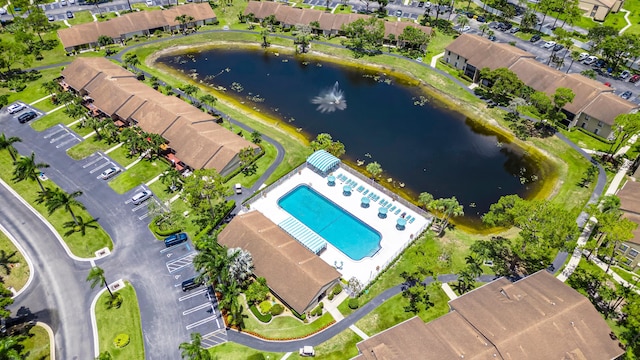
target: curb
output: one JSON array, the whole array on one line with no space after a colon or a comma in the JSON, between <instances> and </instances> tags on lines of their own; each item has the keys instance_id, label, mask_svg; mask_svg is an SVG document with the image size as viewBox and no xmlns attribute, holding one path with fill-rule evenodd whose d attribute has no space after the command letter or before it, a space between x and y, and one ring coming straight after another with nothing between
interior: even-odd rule
<instances>
[{"instance_id":1,"label":"curb","mask_svg":"<svg viewBox=\"0 0 640 360\"><path fill-rule=\"evenodd\" d=\"M21 245L6 229L1 223L0 225L0 231L6 235L9 239L16 247L21 254L25 259L29 268L29 276L27 281L21 289L15 293L12 297L14 299L24 292L26 290L33 280L35 272L35 269L31 260L24 249Z\"/></svg>"},{"instance_id":2,"label":"curb","mask_svg":"<svg viewBox=\"0 0 640 360\"><path fill-rule=\"evenodd\" d=\"M90 310L90 315L92 328L94 355L97 359L100 353L99 342L97 327L97 322L95 314L95 307L99 298L106 290L106 288L102 288L95 296L91 303Z\"/></svg>"},{"instance_id":3,"label":"curb","mask_svg":"<svg viewBox=\"0 0 640 360\"><path fill-rule=\"evenodd\" d=\"M41 322L36 322L36 326L38 326L43 327L48 334L49 335L50 349L50 353L49 355L50 359L54 360L56 359L55 354L56 354L55 345L55 338L54 333L50 326L48 324Z\"/></svg>"}]
</instances>

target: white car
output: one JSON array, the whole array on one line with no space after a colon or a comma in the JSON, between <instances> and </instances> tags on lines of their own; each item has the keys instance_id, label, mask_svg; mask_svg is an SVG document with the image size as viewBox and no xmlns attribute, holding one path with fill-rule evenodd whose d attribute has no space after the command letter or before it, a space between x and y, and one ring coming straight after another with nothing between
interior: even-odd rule
<instances>
[{"instance_id":1,"label":"white car","mask_svg":"<svg viewBox=\"0 0 640 360\"><path fill-rule=\"evenodd\" d=\"M589 56L582 62L586 65L591 65L597 61L599 59L595 56Z\"/></svg>"},{"instance_id":2,"label":"white car","mask_svg":"<svg viewBox=\"0 0 640 360\"><path fill-rule=\"evenodd\" d=\"M60 5L62 6L66 6L67 4L66 0L60 0Z\"/></svg>"},{"instance_id":3,"label":"white car","mask_svg":"<svg viewBox=\"0 0 640 360\"><path fill-rule=\"evenodd\" d=\"M100 177L101 179L106 180L114 176L120 172L120 169L116 167L112 167L108 169L101 173Z\"/></svg>"},{"instance_id":4,"label":"white car","mask_svg":"<svg viewBox=\"0 0 640 360\"><path fill-rule=\"evenodd\" d=\"M466 25L463 27L462 27L461 31L464 32L466 32L470 30L471 29L470 26Z\"/></svg>"},{"instance_id":5,"label":"white car","mask_svg":"<svg viewBox=\"0 0 640 360\"><path fill-rule=\"evenodd\" d=\"M625 80L623 79L627 79L631 74L628 70L625 70L620 73L619 78Z\"/></svg>"},{"instance_id":6,"label":"white car","mask_svg":"<svg viewBox=\"0 0 640 360\"><path fill-rule=\"evenodd\" d=\"M154 5L153 0L146 0L146 5L148 6L152 6Z\"/></svg>"},{"instance_id":7,"label":"white car","mask_svg":"<svg viewBox=\"0 0 640 360\"><path fill-rule=\"evenodd\" d=\"M311 346L304 346L304 347L299 349L299 356L304 357L311 357L315 356L315 352L313 347Z\"/></svg>"},{"instance_id":8,"label":"white car","mask_svg":"<svg viewBox=\"0 0 640 360\"><path fill-rule=\"evenodd\" d=\"M153 196L153 192L147 190L146 191L142 191L135 194L131 199L134 205L138 205L142 203Z\"/></svg>"},{"instance_id":9,"label":"white car","mask_svg":"<svg viewBox=\"0 0 640 360\"><path fill-rule=\"evenodd\" d=\"M235 187L235 193L237 194L241 194L242 192L242 185L240 183L236 183L234 189Z\"/></svg>"},{"instance_id":10,"label":"white car","mask_svg":"<svg viewBox=\"0 0 640 360\"><path fill-rule=\"evenodd\" d=\"M578 58L578 61L582 61L589 57L590 55L588 53L584 52L580 54Z\"/></svg>"},{"instance_id":11,"label":"white car","mask_svg":"<svg viewBox=\"0 0 640 360\"><path fill-rule=\"evenodd\" d=\"M23 103L18 103L20 102L13 104L8 107L7 110L10 114L13 114L21 111L27 108L26 107Z\"/></svg>"},{"instance_id":12,"label":"white car","mask_svg":"<svg viewBox=\"0 0 640 360\"><path fill-rule=\"evenodd\" d=\"M553 48L556 44L556 42L554 41L548 41L542 46L547 49Z\"/></svg>"},{"instance_id":13,"label":"white car","mask_svg":"<svg viewBox=\"0 0 640 360\"><path fill-rule=\"evenodd\" d=\"M3 7L0 7L0 15L2 15L7 14L7 10Z\"/></svg>"}]
</instances>

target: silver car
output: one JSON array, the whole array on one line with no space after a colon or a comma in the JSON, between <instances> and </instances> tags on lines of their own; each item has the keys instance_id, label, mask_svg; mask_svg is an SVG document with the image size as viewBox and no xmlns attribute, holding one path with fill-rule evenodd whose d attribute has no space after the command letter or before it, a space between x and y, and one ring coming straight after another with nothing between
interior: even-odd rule
<instances>
[{"instance_id":1,"label":"silver car","mask_svg":"<svg viewBox=\"0 0 640 360\"><path fill-rule=\"evenodd\" d=\"M101 173L100 178L104 180L106 180L114 176L120 172L120 169L116 167L111 167Z\"/></svg>"},{"instance_id":2,"label":"silver car","mask_svg":"<svg viewBox=\"0 0 640 360\"><path fill-rule=\"evenodd\" d=\"M131 201L132 201L134 205L139 205L153 196L153 192L146 190L137 193L132 197Z\"/></svg>"}]
</instances>

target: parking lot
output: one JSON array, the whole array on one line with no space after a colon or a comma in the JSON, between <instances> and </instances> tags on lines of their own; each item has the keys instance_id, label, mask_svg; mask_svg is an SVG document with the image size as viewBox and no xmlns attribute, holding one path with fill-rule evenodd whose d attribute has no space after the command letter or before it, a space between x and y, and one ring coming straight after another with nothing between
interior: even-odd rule
<instances>
[{"instance_id":1,"label":"parking lot","mask_svg":"<svg viewBox=\"0 0 640 360\"><path fill-rule=\"evenodd\" d=\"M66 152L67 150L83 140L83 139L70 129L64 125L59 124L46 130L42 133L43 139L51 144L55 145L55 148Z\"/></svg>"},{"instance_id":2,"label":"parking lot","mask_svg":"<svg viewBox=\"0 0 640 360\"><path fill-rule=\"evenodd\" d=\"M134 212L138 219L139 220L143 220L150 216L149 207L150 203L155 203L155 206L169 210L165 208L163 203L159 201L153 194L149 199L144 201L139 204L133 204L132 197L136 194L143 191L152 192L145 186L140 186L128 192L127 200L125 200L125 205L133 206L131 211Z\"/></svg>"},{"instance_id":3,"label":"parking lot","mask_svg":"<svg viewBox=\"0 0 640 360\"><path fill-rule=\"evenodd\" d=\"M168 286L172 288L166 292L175 300L175 310L182 314L182 324L188 333L197 332L201 334L203 347L208 348L227 341L225 325L218 308L217 300L211 287L201 286L191 290L183 291L182 282L197 276L192 261L197 253L189 241L175 246L159 250L159 254L165 261L164 273L169 275L171 282ZM189 341L188 338L181 341Z\"/></svg>"}]
</instances>

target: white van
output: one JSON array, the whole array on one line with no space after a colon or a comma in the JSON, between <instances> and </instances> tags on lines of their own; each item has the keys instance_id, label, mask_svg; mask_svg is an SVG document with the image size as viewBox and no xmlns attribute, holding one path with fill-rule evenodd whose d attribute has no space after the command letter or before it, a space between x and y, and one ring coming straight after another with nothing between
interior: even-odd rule
<instances>
[{"instance_id":1,"label":"white van","mask_svg":"<svg viewBox=\"0 0 640 360\"><path fill-rule=\"evenodd\" d=\"M234 187L236 195L237 194L241 194L242 192L242 185L240 183L236 183Z\"/></svg>"}]
</instances>

